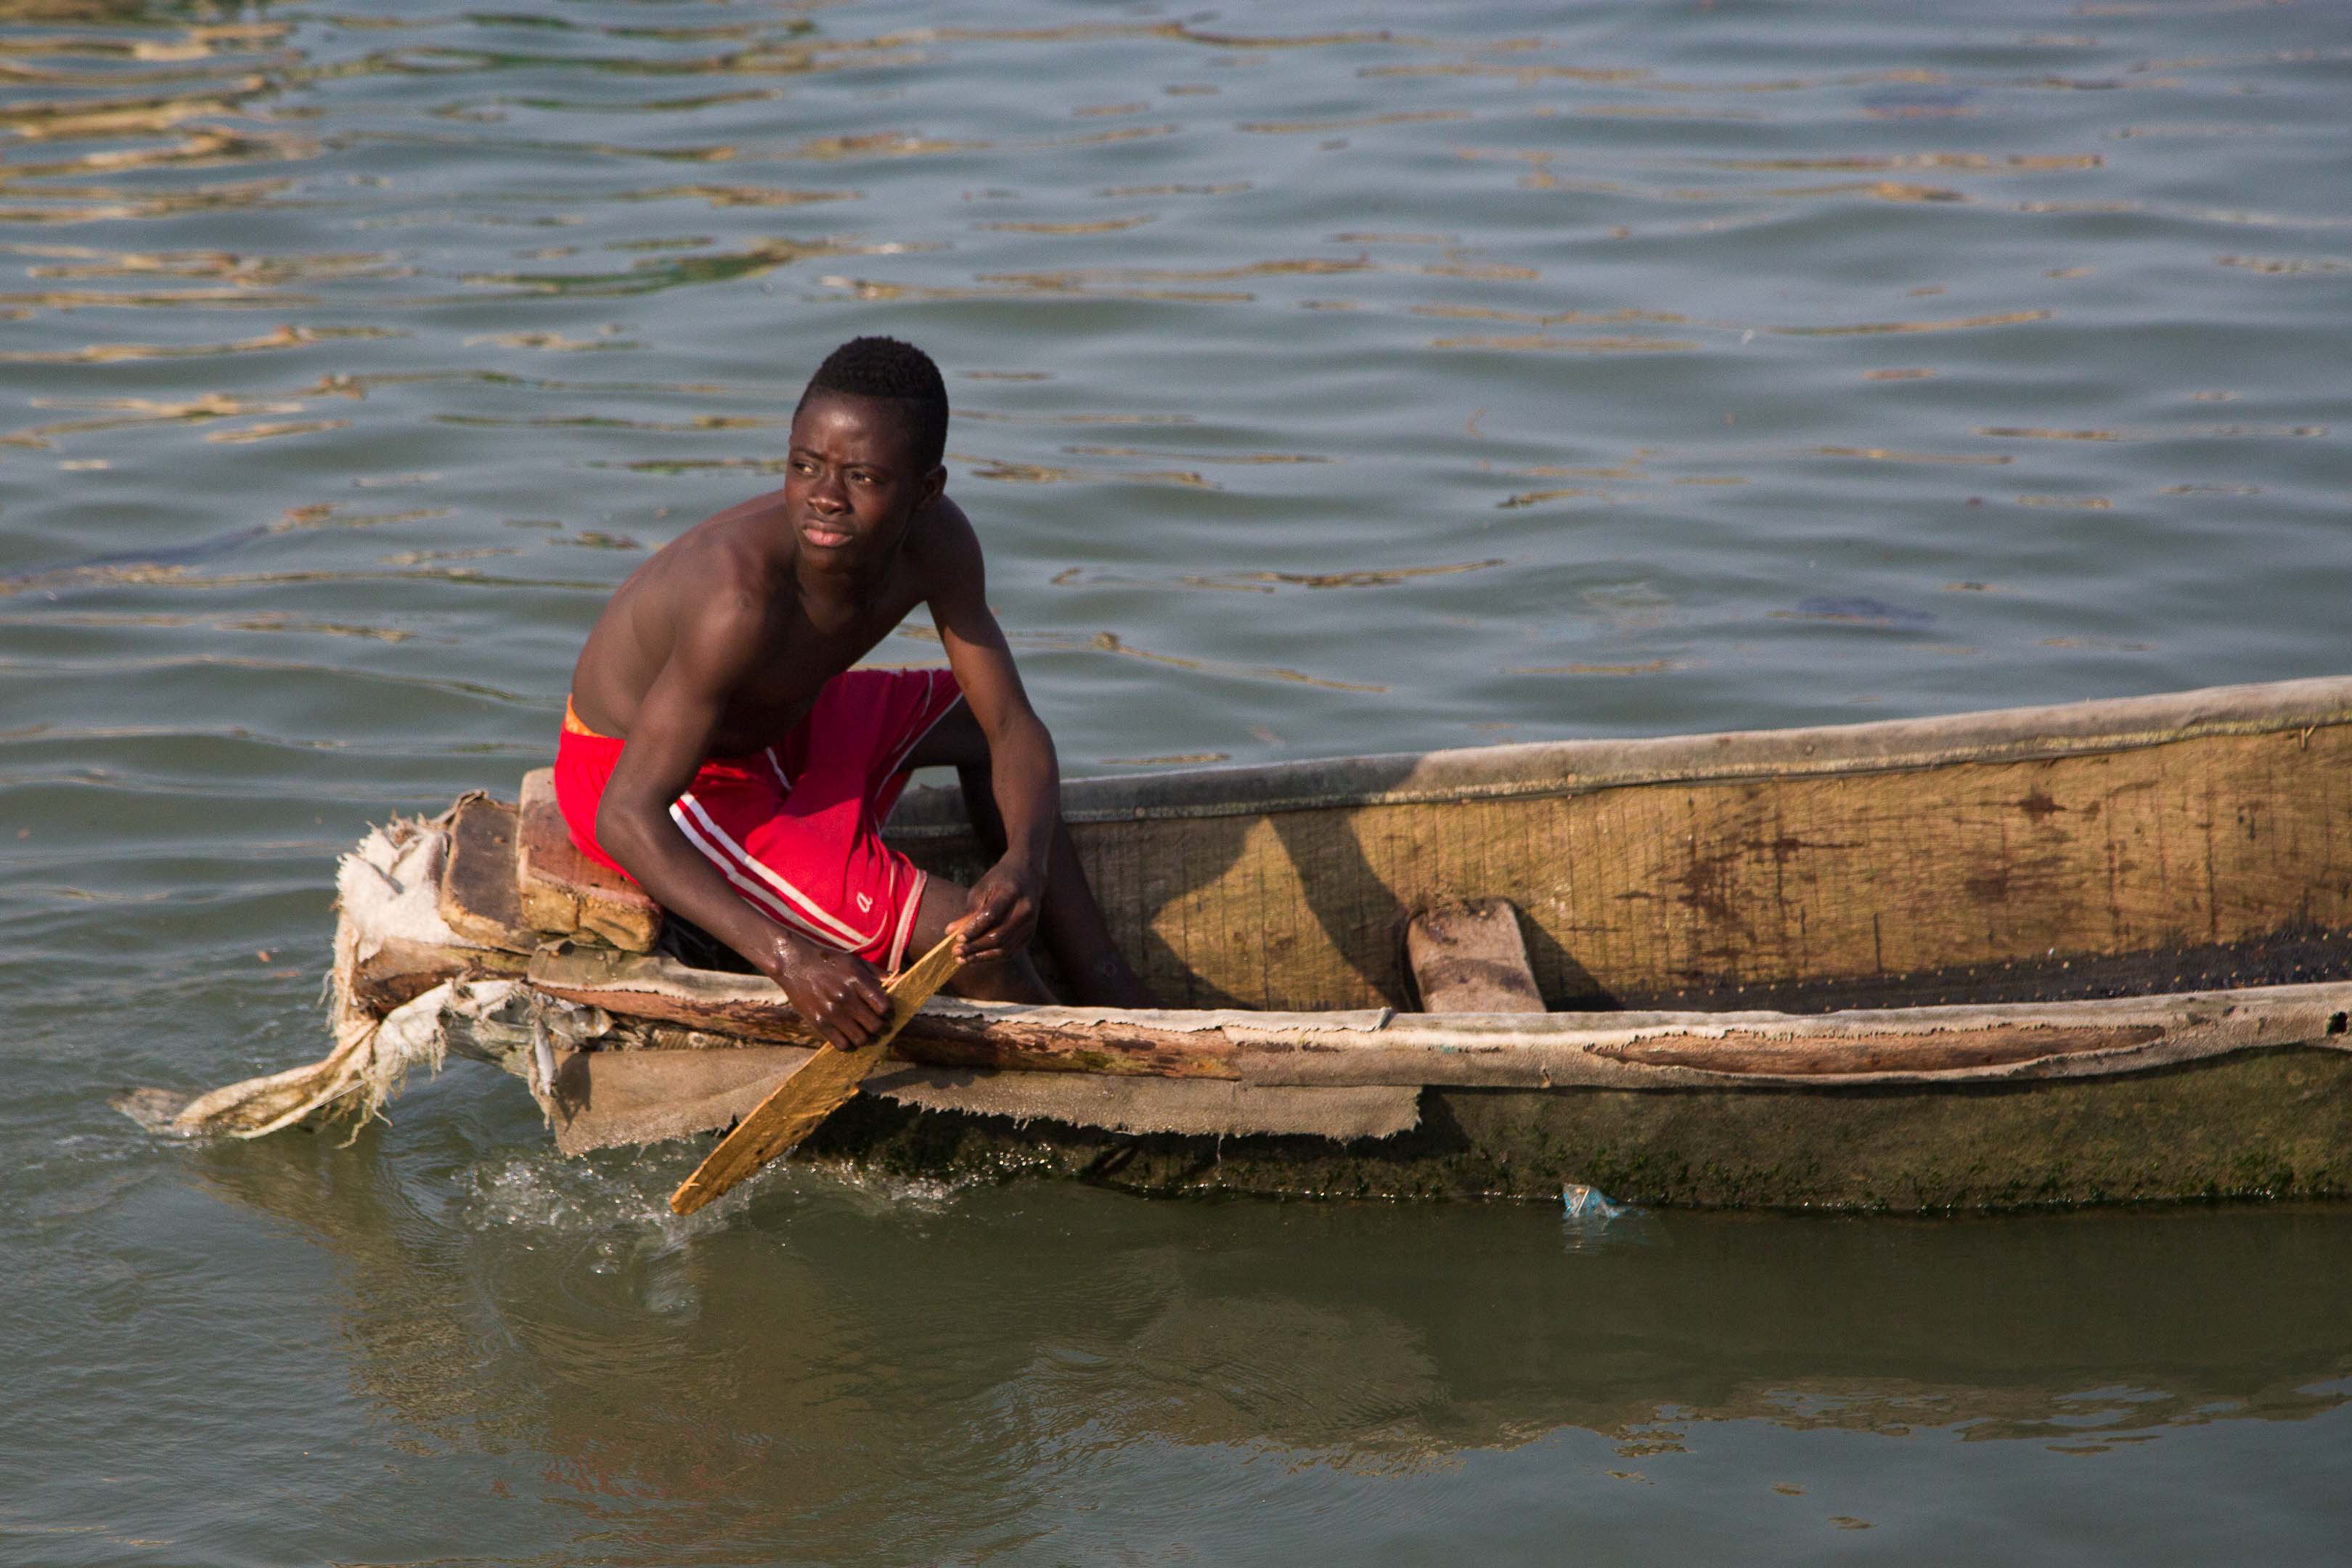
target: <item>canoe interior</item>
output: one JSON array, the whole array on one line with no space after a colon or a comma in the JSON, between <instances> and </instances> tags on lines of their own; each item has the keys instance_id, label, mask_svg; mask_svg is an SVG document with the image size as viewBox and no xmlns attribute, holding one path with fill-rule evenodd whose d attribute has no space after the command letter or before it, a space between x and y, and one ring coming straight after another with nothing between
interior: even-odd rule
<instances>
[{"instance_id":1,"label":"canoe interior","mask_svg":"<svg viewBox=\"0 0 2352 1568\"><path fill-rule=\"evenodd\" d=\"M1539 991L1551 1010L1764 1008L1812 1013L1846 1007L2064 999L2352 977L2352 680L2329 679L1943 720L1649 742L1581 742L1307 766L1214 770L1066 786L1074 836L1117 937L1171 1005L1300 1011L1412 1005L1403 934L1413 914L1454 900L1503 897L1517 905ZM890 825L893 840L927 869L968 880L982 865L950 789L915 789Z\"/></svg>"}]
</instances>

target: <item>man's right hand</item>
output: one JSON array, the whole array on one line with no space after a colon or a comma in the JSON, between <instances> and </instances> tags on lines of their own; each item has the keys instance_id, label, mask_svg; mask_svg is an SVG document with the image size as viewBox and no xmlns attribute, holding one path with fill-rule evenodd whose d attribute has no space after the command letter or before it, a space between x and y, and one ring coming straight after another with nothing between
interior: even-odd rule
<instances>
[{"instance_id":1,"label":"man's right hand","mask_svg":"<svg viewBox=\"0 0 2352 1568\"><path fill-rule=\"evenodd\" d=\"M782 931L761 968L784 992L795 1012L837 1050L853 1050L869 1044L881 1030L889 1012L889 999L871 966L859 957L825 949L790 933Z\"/></svg>"}]
</instances>

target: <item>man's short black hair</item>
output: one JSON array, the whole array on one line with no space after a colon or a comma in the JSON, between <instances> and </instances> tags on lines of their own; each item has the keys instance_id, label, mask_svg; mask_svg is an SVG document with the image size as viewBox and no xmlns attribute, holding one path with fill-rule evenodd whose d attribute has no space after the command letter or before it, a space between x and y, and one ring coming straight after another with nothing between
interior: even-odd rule
<instances>
[{"instance_id":1,"label":"man's short black hair","mask_svg":"<svg viewBox=\"0 0 2352 1568\"><path fill-rule=\"evenodd\" d=\"M841 345L826 357L808 384L800 405L821 391L906 404L916 459L925 472L937 466L943 454L950 412L946 388L938 367L927 353L907 342L886 336L858 336Z\"/></svg>"}]
</instances>

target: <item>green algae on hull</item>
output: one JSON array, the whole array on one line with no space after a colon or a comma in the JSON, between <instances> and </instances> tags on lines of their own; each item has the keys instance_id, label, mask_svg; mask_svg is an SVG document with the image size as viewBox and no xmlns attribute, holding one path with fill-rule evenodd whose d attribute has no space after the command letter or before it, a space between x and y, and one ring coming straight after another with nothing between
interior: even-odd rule
<instances>
[{"instance_id":1,"label":"green algae on hull","mask_svg":"<svg viewBox=\"0 0 2352 1568\"><path fill-rule=\"evenodd\" d=\"M2271 1200L2352 1197L2352 1056L2289 1047L2139 1074L2059 1082L1787 1089L1609 1090L1423 1089L1420 1126L1393 1139L1341 1143L1310 1137L1127 1135L1057 1123L918 1110L863 1096L804 1146L805 1155L869 1165L893 1174L945 1178L1065 1177L1151 1196L1253 1195L1319 1198L1554 1200L1569 1183L1594 1185L1618 1201L1661 1206L1887 1212L2014 1209L2171 1200Z\"/></svg>"}]
</instances>

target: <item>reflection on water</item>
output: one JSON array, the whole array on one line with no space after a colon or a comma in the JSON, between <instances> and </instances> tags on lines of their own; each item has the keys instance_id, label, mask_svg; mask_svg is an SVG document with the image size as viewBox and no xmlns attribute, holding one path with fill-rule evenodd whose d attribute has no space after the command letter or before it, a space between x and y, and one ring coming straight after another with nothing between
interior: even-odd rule
<instances>
[{"instance_id":1,"label":"reflection on water","mask_svg":"<svg viewBox=\"0 0 2352 1568\"><path fill-rule=\"evenodd\" d=\"M958 403L950 480L988 541L991 591L1070 773L1592 735L1661 734L1936 712L2340 671L2352 193L2340 175L2352 58L2335 6L2007 0L1942 15L1887 3L1553 10L1312 4L1259 16L977 1L578 0L228 6L204 0L22 0L0 16L0 1200L9 1406L0 1531L44 1560L855 1560L1549 1556L1811 1560L1860 1537L1916 1558L2051 1559L2085 1530L2137 1562L2324 1554L2347 1441L2335 1217L2251 1213L1923 1226L1666 1219L1570 1237L1552 1214L1141 1206L1086 1194L923 1193L788 1174L697 1230L651 1222L673 1160L553 1163L528 1106L455 1070L352 1148L152 1149L103 1106L121 1084L225 1082L315 1054L331 860L364 826L544 762L580 637L643 552L773 479L799 380L842 337L899 332L940 355ZM919 618L881 658L938 658Z\"/></svg>"},{"instance_id":2,"label":"reflection on water","mask_svg":"<svg viewBox=\"0 0 2352 1568\"><path fill-rule=\"evenodd\" d=\"M1670 1487L1731 1427L1932 1443L2023 1443L2072 1458L2106 1454L2232 1422L2308 1423L2352 1399L2352 1357L2331 1299L2352 1235L2331 1213L2271 1214L2258 1228L2197 1213L1995 1222L1821 1222L1626 1214L1599 1231L1528 1210L1428 1215L1386 1208L1145 1205L1082 1191L915 1187L806 1173L771 1178L718 1218L668 1216L660 1166L484 1152L457 1166L288 1144L219 1152L197 1167L210 1193L289 1223L335 1259L338 1359L367 1396L482 1464L516 1447L549 1456L549 1493L640 1541L793 1540L817 1559L902 1536L921 1515L936 1542L972 1541L971 1518L1012 1514L1050 1535L1071 1474L1102 1453L1259 1452L1288 1471L1395 1478L1478 1475L1477 1456L1595 1436L1586 1478L1639 1460L1642 1479Z\"/></svg>"}]
</instances>

